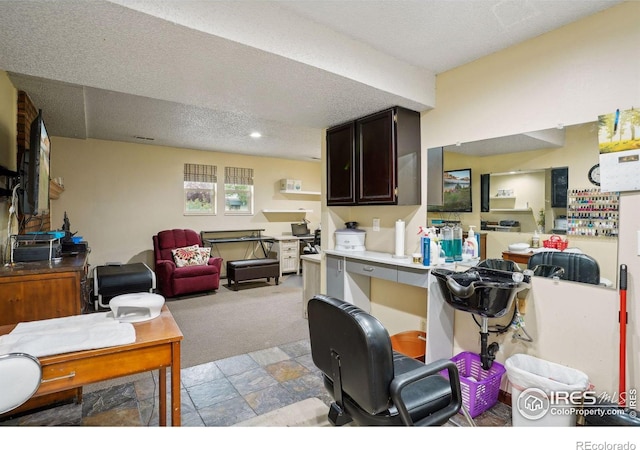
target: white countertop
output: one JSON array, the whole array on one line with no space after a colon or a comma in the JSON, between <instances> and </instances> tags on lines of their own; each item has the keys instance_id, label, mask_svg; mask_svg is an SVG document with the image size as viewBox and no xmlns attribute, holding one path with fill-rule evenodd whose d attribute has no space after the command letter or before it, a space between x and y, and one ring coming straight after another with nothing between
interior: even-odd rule
<instances>
[{"instance_id":1,"label":"white countertop","mask_svg":"<svg viewBox=\"0 0 640 450\"><path fill-rule=\"evenodd\" d=\"M325 250L326 254L344 257L359 260L370 262L375 262L392 265L427 271L436 267L445 267L450 268L454 266L454 263L448 263L439 265L425 266L420 263L413 263L410 256L407 256L403 258L396 258L393 254L388 253L369 251L354 251L332 250Z\"/></svg>"},{"instance_id":2,"label":"white countertop","mask_svg":"<svg viewBox=\"0 0 640 450\"><path fill-rule=\"evenodd\" d=\"M321 263L321 255L319 254L304 254L299 257L303 260L307 260L306 261Z\"/></svg>"}]
</instances>

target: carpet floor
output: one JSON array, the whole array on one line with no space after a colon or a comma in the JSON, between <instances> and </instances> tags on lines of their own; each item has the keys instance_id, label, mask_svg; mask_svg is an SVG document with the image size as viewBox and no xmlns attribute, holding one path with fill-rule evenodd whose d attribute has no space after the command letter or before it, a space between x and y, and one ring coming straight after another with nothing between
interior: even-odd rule
<instances>
[{"instance_id":1,"label":"carpet floor","mask_svg":"<svg viewBox=\"0 0 640 450\"><path fill-rule=\"evenodd\" d=\"M308 322L303 316L301 281L301 276L291 275L279 285L268 284L264 282L243 282L237 292L227 288L225 283L214 293L205 295L172 299L167 299L166 303L184 336L181 347L181 364L183 368L190 367L236 355L244 354L308 338Z\"/></svg>"}]
</instances>

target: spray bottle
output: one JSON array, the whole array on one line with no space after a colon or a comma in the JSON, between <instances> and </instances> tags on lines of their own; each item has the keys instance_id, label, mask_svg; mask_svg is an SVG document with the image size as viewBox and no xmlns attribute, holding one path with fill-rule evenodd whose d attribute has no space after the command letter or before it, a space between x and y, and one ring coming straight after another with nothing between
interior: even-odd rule
<instances>
[{"instance_id":1,"label":"spray bottle","mask_svg":"<svg viewBox=\"0 0 640 450\"><path fill-rule=\"evenodd\" d=\"M440 260L440 251L439 238L435 227L431 227L428 234L431 240L430 243L430 255L431 265L439 264L445 262Z\"/></svg>"}]
</instances>

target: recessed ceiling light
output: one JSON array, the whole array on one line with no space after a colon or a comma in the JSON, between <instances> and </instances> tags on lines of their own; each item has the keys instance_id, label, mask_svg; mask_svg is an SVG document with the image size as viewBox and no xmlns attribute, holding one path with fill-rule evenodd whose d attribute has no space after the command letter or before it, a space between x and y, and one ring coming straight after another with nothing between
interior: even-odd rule
<instances>
[{"instance_id":1,"label":"recessed ceiling light","mask_svg":"<svg viewBox=\"0 0 640 450\"><path fill-rule=\"evenodd\" d=\"M252 132L250 135L250 137L255 138L260 138L262 136L261 133L257 132Z\"/></svg>"}]
</instances>

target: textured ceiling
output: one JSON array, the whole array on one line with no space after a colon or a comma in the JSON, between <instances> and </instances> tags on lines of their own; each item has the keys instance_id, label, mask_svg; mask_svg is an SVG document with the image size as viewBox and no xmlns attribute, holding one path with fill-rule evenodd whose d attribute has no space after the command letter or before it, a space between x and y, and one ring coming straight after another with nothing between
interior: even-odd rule
<instances>
[{"instance_id":1,"label":"textured ceiling","mask_svg":"<svg viewBox=\"0 0 640 450\"><path fill-rule=\"evenodd\" d=\"M322 129L396 104L423 112L435 106L435 75L613 6L621 1L489 0L432 1L374 0L352 1L148 1L126 0L104 1L5 1L0 2L0 70L7 71L16 88L26 91L44 113L49 132L55 136L100 139L299 159L319 158ZM264 137L252 140L248 133L259 131Z\"/></svg>"}]
</instances>

